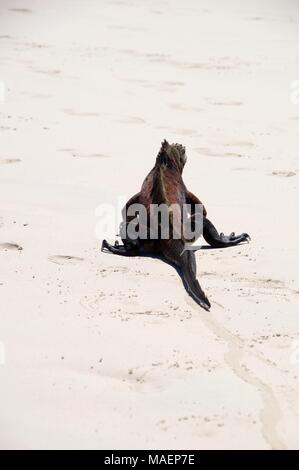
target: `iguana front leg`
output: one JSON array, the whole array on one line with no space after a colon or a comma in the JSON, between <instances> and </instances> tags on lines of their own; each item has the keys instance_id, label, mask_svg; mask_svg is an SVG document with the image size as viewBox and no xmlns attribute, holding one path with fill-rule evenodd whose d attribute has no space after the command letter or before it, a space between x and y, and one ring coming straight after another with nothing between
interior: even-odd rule
<instances>
[{"instance_id":1,"label":"iguana front leg","mask_svg":"<svg viewBox=\"0 0 299 470\"><path fill-rule=\"evenodd\" d=\"M223 248L236 245L242 242L250 241L250 237L247 233L243 233L237 236L233 231L230 235L225 235L222 233L219 234L217 230L211 222L206 218L204 218L203 223L203 236L206 241L213 247L218 248Z\"/></svg>"},{"instance_id":2,"label":"iguana front leg","mask_svg":"<svg viewBox=\"0 0 299 470\"><path fill-rule=\"evenodd\" d=\"M109 244L106 240L103 240L101 250L103 252L108 251L114 254L120 255L123 256L137 256L140 254L139 249L138 247L130 247L127 245L122 245L124 246L119 245L117 241L116 241L114 245Z\"/></svg>"},{"instance_id":3,"label":"iguana front leg","mask_svg":"<svg viewBox=\"0 0 299 470\"><path fill-rule=\"evenodd\" d=\"M250 236L246 233L244 233L237 235L233 232L229 235L225 235L222 233L219 234L217 230L214 226L206 216L207 212L205 208L197 197L188 191L186 194L186 202L191 204L191 220L191 224L193 221L193 225L192 229L194 230L195 219L196 211L196 204L202 205L203 227L203 236L207 243L216 248L222 248L236 245L242 242L250 240Z\"/></svg>"}]
</instances>

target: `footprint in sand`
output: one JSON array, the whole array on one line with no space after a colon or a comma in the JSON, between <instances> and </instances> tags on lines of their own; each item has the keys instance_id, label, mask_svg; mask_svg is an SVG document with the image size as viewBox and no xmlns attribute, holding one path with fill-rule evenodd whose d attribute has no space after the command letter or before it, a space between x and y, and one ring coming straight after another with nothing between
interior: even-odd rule
<instances>
[{"instance_id":1,"label":"footprint in sand","mask_svg":"<svg viewBox=\"0 0 299 470\"><path fill-rule=\"evenodd\" d=\"M192 129L182 128L174 128L166 126L157 126L154 128L159 129L164 129L176 135L181 135L185 136L186 135L196 135L197 133L198 132Z\"/></svg>"},{"instance_id":2,"label":"footprint in sand","mask_svg":"<svg viewBox=\"0 0 299 470\"><path fill-rule=\"evenodd\" d=\"M142 118L134 116L126 116L115 119L115 122L123 123L128 124L144 124L145 122L146 121Z\"/></svg>"},{"instance_id":3,"label":"footprint in sand","mask_svg":"<svg viewBox=\"0 0 299 470\"><path fill-rule=\"evenodd\" d=\"M66 149L58 149L59 152L66 152L70 154L71 154L72 157L77 158L110 158L110 156L102 153L82 153L78 152L74 149L68 148L64 148Z\"/></svg>"},{"instance_id":4,"label":"footprint in sand","mask_svg":"<svg viewBox=\"0 0 299 470\"><path fill-rule=\"evenodd\" d=\"M44 99L48 99L52 98L52 95L44 93L35 93L27 91L23 91L19 93L22 95L29 96L33 98Z\"/></svg>"},{"instance_id":5,"label":"footprint in sand","mask_svg":"<svg viewBox=\"0 0 299 470\"><path fill-rule=\"evenodd\" d=\"M33 11L29 9L25 8L10 8L9 11L20 13L25 13L25 14L29 13L33 13Z\"/></svg>"},{"instance_id":6,"label":"footprint in sand","mask_svg":"<svg viewBox=\"0 0 299 470\"><path fill-rule=\"evenodd\" d=\"M33 99L34 98L43 99L48 99L52 98L52 96L48 94L38 93L40 94L32 94Z\"/></svg>"},{"instance_id":7,"label":"footprint in sand","mask_svg":"<svg viewBox=\"0 0 299 470\"><path fill-rule=\"evenodd\" d=\"M239 158L247 156L240 153L234 152L225 152L223 153L211 151L209 148L194 148L193 150L198 153L202 155L213 157L228 157Z\"/></svg>"},{"instance_id":8,"label":"footprint in sand","mask_svg":"<svg viewBox=\"0 0 299 470\"><path fill-rule=\"evenodd\" d=\"M224 146L233 147L254 147L254 143L247 141L234 141L232 142L224 143Z\"/></svg>"},{"instance_id":9,"label":"footprint in sand","mask_svg":"<svg viewBox=\"0 0 299 470\"><path fill-rule=\"evenodd\" d=\"M142 28L133 27L128 26L116 25L110 25L106 27L109 29L114 29L127 31L140 32L146 31L146 29Z\"/></svg>"},{"instance_id":10,"label":"footprint in sand","mask_svg":"<svg viewBox=\"0 0 299 470\"><path fill-rule=\"evenodd\" d=\"M49 70L36 70L37 74L38 73L44 74L52 76L57 76L61 74L61 71L57 69L53 69Z\"/></svg>"},{"instance_id":11,"label":"footprint in sand","mask_svg":"<svg viewBox=\"0 0 299 470\"><path fill-rule=\"evenodd\" d=\"M56 264L63 265L74 265L84 261L84 259L79 257L72 256L66 255L52 255L54 256L49 256L48 260Z\"/></svg>"},{"instance_id":12,"label":"footprint in sand","mask_svg":"<svg viewBox=\"0 0 299 470\"><path fill-rule=\"evenodd\" d=\"M8 158L4 159L0 159L0 164L10 164L17 163L21 162L21 159L17 158Z\"/></svg>"},{"instance_id":13,"label":"footprint in sand","mask_svg":"<svg viewBox=\"0 0 299 470\"><path fill-rule=\"evenodd\" d=\"M113 273L118 273L125 274L129 272L130 271L129 268L121 266L112 266L104 268L98 270L98 272L101 277L105 277Z\"/></svg>"},{"instance_id":14,"label":"footprint in sand","mask_svg":"<svg viewBox=\"0 0 299 470\"><path fill-rule=\"evenodd\" d=\"M209 104L216 106L240 106L244 104L240 101L210 101Z\"/></svg>"},{"instance_id":15,"label":"footprint in sand","mask_svg":"<svg viewBox=\"0 0 299 470\"><path fill-rule=\"evenodd\" d=\"M81 117L96 117L100 116L100 114L96 112L83 112L77 111L70 109L64 109L63 111L67 114L72 116Z\"/></svg>"},{"instance_id":16,"label":"footprint in sand","mask_svg":"<svg viewBox=\"0 0 299 470\"><path fill-rule=\"evenodd\" d=\"M183 104L177 103L170 103L169 106L170 107L174 109L182 111L195 112L202 112L203 110L203 109L199 107L185 106Z\"/></svg>"},{"instance_id":17,"label":"footprint in sand","mask_svg":"<svg viewBox=\"0 0 299 470\"><path fill-rule=\"evenodd\" d=\"M270 174L274 176L287 177L291 177L296 175L297 174L293 171L274 171Z\"/></svg>"},{"instance_id":18,"label":"footprint in sand","mask_svg":"<svg viewBox=\"0 0 299 470\"><path fill-rule=\"evenodd\" d=\"M234 171L247 171L254 172L258 170L256 168L240 167L236 167L231 169Z\"/></svg>"},{"instance_id":19,"label":"footprint in sand","mask_svg":"<svg viewBox=\"0 0 299 470\"><path fill-rule=\"evenodd\" d=\"M18 251L22 251L23 249L20 245L13 243L0 243L0 250L7 251L14 251L14 250Z\"/></svg>"},{"instance_id":20,"label":"footprint in sand","mask_svg":"<svg viewBox=\"0 0 299 470\"><path fill-rule=\"evenodd\" d=\"M109 156L104 154L99 153L95 153L85 154L75 152L71 155L75 158L109 158Z\"/></svg>"}]
</instances>

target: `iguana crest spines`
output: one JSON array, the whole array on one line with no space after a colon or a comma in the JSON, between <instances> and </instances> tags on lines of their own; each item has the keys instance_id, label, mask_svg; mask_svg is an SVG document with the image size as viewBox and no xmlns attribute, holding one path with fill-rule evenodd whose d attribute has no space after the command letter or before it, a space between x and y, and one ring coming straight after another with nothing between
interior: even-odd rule
<instances>
[{"instance_id":1,"label":"iguana crest spines","mask_svg":"<svg viewBox=\"0 0 299 470\"><path fill-rule=\"evenodd\" d=\"M170 169L176 170L182 173L184 166L186 162L186 158L185 147L178 143L170 144L164 139L156 159L156 166L164 167Z\"/></svg>"}]
</instances>

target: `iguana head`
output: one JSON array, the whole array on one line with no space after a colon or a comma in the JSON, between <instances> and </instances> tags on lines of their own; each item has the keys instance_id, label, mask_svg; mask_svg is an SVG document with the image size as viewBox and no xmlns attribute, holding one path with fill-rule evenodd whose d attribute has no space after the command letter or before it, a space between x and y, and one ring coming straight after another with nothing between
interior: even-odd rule
<instances>
[{"instance_id":1,"label":"iguana head","mask_svg":"<svg viewBox=\"0 0 299 470\"><path fill-rule=\"evenodd\" d=\"M186 158L185 147L178 143L170 144L165 140L162 143L161 147L156 160L156 164L175 169L182 173L184 166L186 162Z\"/></svg>"}]
</instances>

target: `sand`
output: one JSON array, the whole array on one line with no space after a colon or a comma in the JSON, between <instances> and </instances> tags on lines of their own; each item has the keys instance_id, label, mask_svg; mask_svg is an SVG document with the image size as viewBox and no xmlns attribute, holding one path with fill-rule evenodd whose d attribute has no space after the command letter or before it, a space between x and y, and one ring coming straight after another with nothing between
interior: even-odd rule
<instances>
[{"instance_id":1,"label":"sand","mask_svg":"<svg viewBox=\"0 0 299 470\"><path fill-rule=\"evenodd\" d=\"M298 78L299 13L295 1L180 1L0 0L1 115L0 136L0 448L5 449L140 449L298 449L299 394L298 175L299 106L290 97L292 82ZM116 208L119 200L135 193L151 168L163 138L186 145L188 160L184 173L185 184L205 203L210 218L221 232L250 232L252 243L224 250L201 250L197 252L198 277L211 302L211 312L204 311L188 297L175 270L157 259L123 258L99 252L97 208L110 203ZM116 230L110 230L109 240L114 242Z\"/></svg>"}]
</instances>

